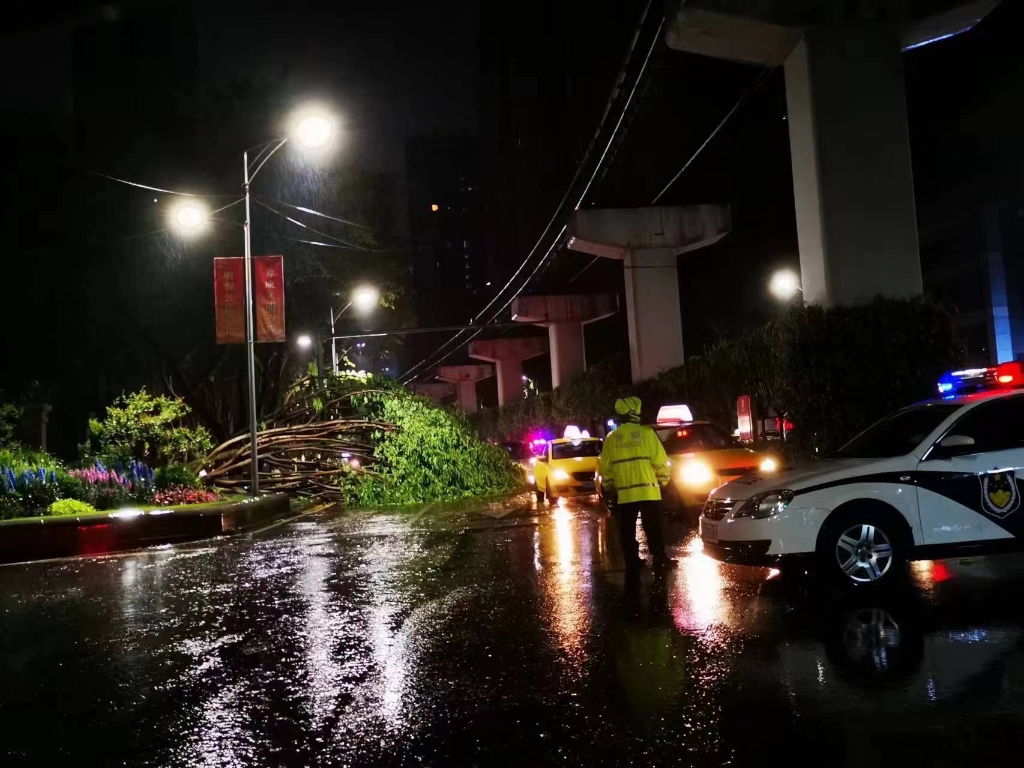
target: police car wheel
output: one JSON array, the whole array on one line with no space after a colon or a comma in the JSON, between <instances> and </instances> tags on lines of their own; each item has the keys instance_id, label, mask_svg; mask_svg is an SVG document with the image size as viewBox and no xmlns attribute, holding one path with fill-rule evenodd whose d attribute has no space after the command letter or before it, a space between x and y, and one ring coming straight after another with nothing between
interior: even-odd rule
<instances>
[{"instance_id":1,"label":"police car wheel","mask_svg":"<svg viewBox=\"0 0 1024 768\"><path fill-rule=\"evenodd\" d=\"M818 553L828 569L847 583L859 586L873 585L892 581L892 574L901 570L905 561L902 531L890 517L871 509L851 510L829 523Z\"/></svg>"}]
</instances>

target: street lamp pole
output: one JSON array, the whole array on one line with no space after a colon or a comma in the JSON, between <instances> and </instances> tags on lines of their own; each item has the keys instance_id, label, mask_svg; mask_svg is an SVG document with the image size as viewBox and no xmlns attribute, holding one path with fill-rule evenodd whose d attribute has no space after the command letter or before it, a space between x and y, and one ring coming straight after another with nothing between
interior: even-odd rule
<instances>
[{"instance_id":1,"label":"street lamp pole","mask_svg":"<svg viewBox=\"0 0 1024 768\"><path fill-rule=\"evenodd\" d=\"M255 357L254 294L251 250L250 183L248 159L248 152L244 151L243 156L245 208L244 237L244 252L247 360L251 458L250 462L251 496L259 496L258 459L258 433L256 401Z\"/></svg>"},{"instance_id":2,"label":"street lamp pole","mask_svg":"<svg viewBox=\"0 0 1024 768\"><path fill-rule=\"evenodd\" d=\"M330 312L331 345L332 365L332 370L336 376L339 372L339 363L336 344L335 333L335 324L337 319L354 303L351 301L336 314L332 306Z\"/></svg>"},{"instance_id":3,"label":"street lamp pole","mask_svg":"<svg viewBox=\"0 0 1024 768\"><path fill-rule=\"evenodd\" d=\"M251 495L259 496L258 457L258 420L256 390L255 346L256 338L254 302L254 274L251 247L251 217L250 184L269 159L290 140L287 136L251 148L260 150L254 159L257 165L250 175L248 155L250 149L243 152L243 175L245 210L244 235L245 306L249 416L251 452L250 465ZM309 114L297 121L294 127L296 137L301 143L313 149L325 146L330 139L333 131L332 121L322 115ZM207 220L205 211L193 204L187 208L179 207L173 214L178 227L184 230L196 229Z\"/></svg>"}]
</instances>

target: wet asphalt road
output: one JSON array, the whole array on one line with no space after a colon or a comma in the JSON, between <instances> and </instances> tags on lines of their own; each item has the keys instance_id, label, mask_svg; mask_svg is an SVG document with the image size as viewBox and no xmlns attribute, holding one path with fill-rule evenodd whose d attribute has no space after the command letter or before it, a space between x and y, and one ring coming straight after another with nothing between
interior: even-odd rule
<instances>
[{"instance_id":1,"label":"wet asphalt road","mask_svg":"<svg viewBox=\"0 0 1024 768\"><path fill-rule=\"evenodd\" d=\"M1024 734L1024 557L1007 557L914 564L905 587L883 596L845 596L763 570L719 565L698 552L691 527L677 522L669 533L681 566L663 582L646 575L638 590L626 589L612 525L589 503L539 511L523 500L511 505L375 515L318 513L252 536L121 556L0 567L0 765L306 766L335 765L773 765L782 760L821 765L1017 765Z\"/></svg>"}]
</instances>

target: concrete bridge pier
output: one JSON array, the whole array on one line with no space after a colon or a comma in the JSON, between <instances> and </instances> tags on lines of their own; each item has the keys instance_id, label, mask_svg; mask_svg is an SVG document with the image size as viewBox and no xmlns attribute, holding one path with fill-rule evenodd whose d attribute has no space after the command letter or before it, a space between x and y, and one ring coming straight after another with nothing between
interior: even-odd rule
<instances>
[{"instance_id":1,"label":"concrete bridge pier","mask_svg":"<svg viewBox=\"0 0 1024 768\"><path fill-rule=\"evenodd\" d=\"M470 357L494 363L496 368L498 383L498 395L499 405L504 405L524 398L523 379L523 361L544 354L548 349L547 341L541 338L530 337L478 340L470 343L468 352Z\"/></svg>"},{"instance_id":2,"label":"concrete bridge pier","mask_svg":"<svg viewBox=\"0 0 1024 768\"><path fill-rule=\"evenodd\" d=\"M655 207L632 209L596 209L576 211L573 215L569 249L623 261L632 376L633 383L651 378L663 370L682 365L684 358L676 256L714 244L727 234L731 227L730 209L726 206L710 205Z\"/></svg>"},{"instance_id":3,"label":"concrete bridge pier","mask_svg":"<svg viewBox=\"0 0 1024 768\"><path fill-rule=\"evenodd\" d=\"M512 303L512 316L515 321L542 325L548 327L552 374L552 387L560 386L586 370L584 325L607 317L618 311L618 297L614 295L562 295L558 296L519 296Z\"/></svg>"},{"instance_id":4,"label":"concrete bridge pier","mask_svg":"<svg viewBox=\"0 0 1024 768\"><path fill-rule=\"evenodd\" d=\"M912 297L923 293L906 106L902 53L970 30L999 4L999 0L982 0L910 3L905 0L778 2L750 0L678 0L666 23L666 43L670 48L726 60L784 68L802 288L805 302L827 306L856 304L877 297Z\"/></svg>"},{"instance_id":5,"label":"concrete bridge pier","mask_svg":"<svg viewBox=\"0 0 1024 768\"><path fill-rule=\"evenodd\" d=\"M453 384L457 389L457 396L459 405L462 411L468 415L476 412L478 408L478 402L476 388L477 382L488 378L494 375L494 369L489 365L460 365L456 366L442 366L437 369L437 378L441 381Z\"/></svg>"}]
</instances>

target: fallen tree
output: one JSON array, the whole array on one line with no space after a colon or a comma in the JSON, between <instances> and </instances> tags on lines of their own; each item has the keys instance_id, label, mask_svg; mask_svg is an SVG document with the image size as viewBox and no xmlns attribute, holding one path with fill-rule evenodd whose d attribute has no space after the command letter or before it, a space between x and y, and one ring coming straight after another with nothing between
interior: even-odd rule
<instances>
[{"instance_id":1,"label":"fallen tree","mask_svg":"<svg viewBox=\"0 0 1024 768\"><path fill-rule=\"evenodd\" d=\"M504 451L482 441L459 413L441 409L386 379L376 380L370 375L345 374L322 377L307 375L288 390L281 408L266 418L257 435L260 490L282 492L314 499L366 505L395 504L463 498L512 490L520 479ZM236 435L213 449L202 462L206 482L227 491L248 490L251 450L249 433Z\"/></svg>"}]
</instances>

